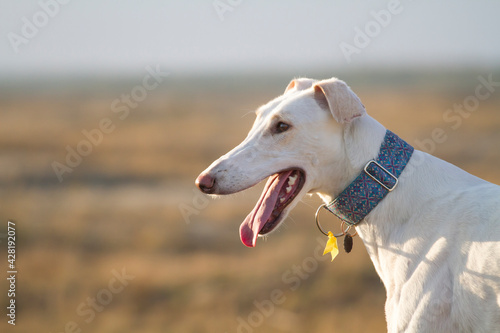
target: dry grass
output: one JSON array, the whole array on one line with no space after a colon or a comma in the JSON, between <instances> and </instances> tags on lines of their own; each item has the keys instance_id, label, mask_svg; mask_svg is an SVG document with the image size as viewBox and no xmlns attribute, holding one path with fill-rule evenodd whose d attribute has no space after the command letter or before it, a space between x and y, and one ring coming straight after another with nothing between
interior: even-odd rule
<instances>
[{"instance_id":1,"label":"dry grass","mask_svg":"<svg viewBox=\"0 0 500 333\"><path fill-rule=\"evenodd\" d=\"M173 77L167 85L155 91L123 121L110 111L110 102L130 90L137 81L106 90L87 88L83 94L79 89L40 93L25 91L0 95L0 171L0 221L15 220L18 226L18 312L16 332L63 332L67 322L73 321L85 332L236 332L239 318L248 318L256 309L254 301L261 302L270 298L274 290L281 290L283 300L254 332L327 332L348 330L352 332L384 332L385 328L383 308L385 292L360 240L356 238L353 253L342 254L333 262L321 261L310 272L294 273L294 268L309 264L319 246L318 237L322 239L313 222L313 214L320 200L308 197L293 212L285 227L251 250L241 245L238 235L238 225L253 206L261 187L220 200L210 200L205 208L185 220L180 212L180 205L193 206L193 200L205 200L194 189L193 182L198 173L216 158L243 139L255 117L246 113L283 90L286 81L259 79L243 84L232 78L221 79L214 84L197 81L177 83ZM500 161L500 93L481 103L478 109L455 130L442 120L443 112L474 92L476 75L458 90L442 86L435 90L420 89L418 85L391 85L351 84L361 97L370 114L411 143L428 138L435 127L443 128L450 138L436 147L435 154L491 182L500 183L498 168ZM59 184L51 166L53 160L64 161L66 145L74 147L83 139L82 130L95 128L104 116L112 119L117 128ZM79 305L108 286L113 271L124 268L135 278L88 323L76 312ZM2 319L0 330L11 329ZM3 295L1 306L7 306ZM446 81L451 88L454 81Z\"/></svg>"}]
</instances>

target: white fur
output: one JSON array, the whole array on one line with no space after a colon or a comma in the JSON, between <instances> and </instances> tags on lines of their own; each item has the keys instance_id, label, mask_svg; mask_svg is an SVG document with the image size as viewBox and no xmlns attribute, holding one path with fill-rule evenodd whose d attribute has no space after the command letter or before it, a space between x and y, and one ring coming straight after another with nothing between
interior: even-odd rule
<instances>
[{"instance_id":1,"label":"white fur","mask_svg":"<svg viewBox=\"0 0 500 333\"><path fill-rule=\"evenodd\" d=\"M385 309L389 332L500 332L500 187L480 179L444 161L416 149L400 179L399 184L356 228L386 289L387 297ZM215 194L234 193L250 187L273 173L293 167L302 168L306 173L306 182L299 195L282 214L287 214L306 193L318 193L326 203L330 202L359 174L366 163L377 156L386 129L366 113L360 101L344 82L334 78L322 81L307 79L292 80L283 95L262 106L257 112L257 118L247 138L238 146L212 164L204 173L209 173L217 179ZM270 131L278 118L292 126L287 132L273 135Z\"/></svg>"}]
</instances>

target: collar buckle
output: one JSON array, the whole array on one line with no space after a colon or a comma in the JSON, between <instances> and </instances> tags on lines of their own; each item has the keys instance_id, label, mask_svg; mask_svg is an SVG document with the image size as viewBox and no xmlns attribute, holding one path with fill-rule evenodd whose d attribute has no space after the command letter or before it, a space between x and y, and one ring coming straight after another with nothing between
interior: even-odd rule
<instances>
[{"instance_id":1,"label":"collar buckle","mask_svg":"<svg viewBox=\"0 0 500 333\"><path fill-rule=\"evenodd\" d=\"M366 164L364 168L364 172L385 189L390 192L394 190L398 183L398 178L395 176L380 164L373 159ZM383 171L388 177L384 177L384 174L379 171L379 170ZM388 185L384 184L387 183Z\"/></svg>"}]
</instances>

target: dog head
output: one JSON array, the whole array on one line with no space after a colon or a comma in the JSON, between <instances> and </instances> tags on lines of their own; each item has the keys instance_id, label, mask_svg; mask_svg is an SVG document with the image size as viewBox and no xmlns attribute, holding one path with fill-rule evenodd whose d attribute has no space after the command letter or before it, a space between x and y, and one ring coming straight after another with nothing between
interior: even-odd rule
<instances>
[{"instance_id":1,"label":"dog head","mask_svg":"<svg viewBox=\"0 0 500 333\"><path fill-rule=\"evenodd\" d=\"M240 226L240 236L243 243L250 247L255 246L257 237L273 231L286 217L291 210L306 193L321 192L335 184L341 184L346 176L342 170L347 162L344 134L355 121L366 113L364 107L359 99L344 82L335 78L321 81L302 78L291 81L282 95L262 106L256 112L256 119L246 139L235 148L211 164L196 180L196 184L204 193L222 195L242 191L268 178L264 190L255 207Z\"/></svg>"}]
</instances>

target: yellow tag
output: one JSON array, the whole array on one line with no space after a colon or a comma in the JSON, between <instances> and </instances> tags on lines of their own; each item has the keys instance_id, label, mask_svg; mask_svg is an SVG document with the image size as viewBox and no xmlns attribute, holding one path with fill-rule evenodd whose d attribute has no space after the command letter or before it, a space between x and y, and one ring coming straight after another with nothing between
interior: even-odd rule
<instances>
[{"instance_id":1,"label":"yellow tag","mask_svg":"<svg viewBox=\"0 0 500 333\"><path fill-rule=\"evenodd\" d=\"M339 252L336 238L330 230L328 233L328 235L329 239L328 239L323 255L328 254L326 253L331 253L332 257L332 261L331 259L332 262L338 254Z\"/></svg>"}]
</instances>

